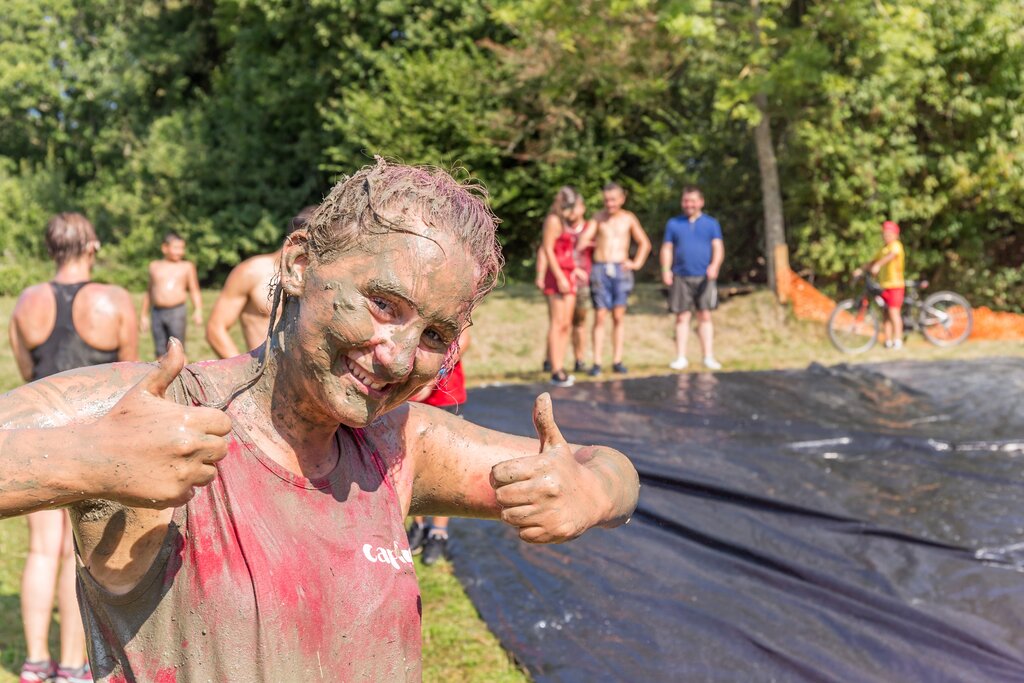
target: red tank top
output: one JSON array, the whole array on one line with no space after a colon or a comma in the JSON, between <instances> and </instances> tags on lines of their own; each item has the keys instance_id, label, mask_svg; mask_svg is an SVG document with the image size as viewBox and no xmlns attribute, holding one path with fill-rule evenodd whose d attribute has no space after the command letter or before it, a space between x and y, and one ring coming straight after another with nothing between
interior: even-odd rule
<instances>
[{"instance_id":1,"label":"red tank top","mask_svg":"<svg viewBox=\"0 0 1024 683\"><path fill-rule=\"evenodd\" d=\"M553 248L557 263L562 270L567 273L571 273L576 268L576 260L575 249L577 241L583 230L585 224L582 222L576 226L570 227L563 226L563 230L554 243Z\"/></svg>"},{"instance_id":2,"label":"red tank top","mask_svg":"<svg viewBox=\"0 0 1024 683\"><path fill-rule=\"evenodd\" d=\"M157 560L138 586L126 595L114 596L79 569L79 593L89 639L93 675L100 681L340 681L420 681L421 623L419 591L405 534L400 503L382 460L360 431L341 427L336 435L342 458L332 474L313 480L294 475L266 455L237 425L229 436L229 455L218 464L219 477L176 512Z\"/></svg>"}]
</instances>

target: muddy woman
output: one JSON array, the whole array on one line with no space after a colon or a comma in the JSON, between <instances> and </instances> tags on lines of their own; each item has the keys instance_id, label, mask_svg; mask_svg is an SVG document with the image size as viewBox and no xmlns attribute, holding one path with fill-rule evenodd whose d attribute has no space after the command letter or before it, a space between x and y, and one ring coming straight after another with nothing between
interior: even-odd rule
<instances>
[{"instance_id":1,"label":"muddy woman","mask_svg":"<svg viewBox=\"0 0 1024 683\"><path fill-rule=\"evenodd\" d=\"M534 543L566 542L592 527L621 525L636 507L638 474L624 455L606 447L568 445L555 424L548 395L538 397L533 415L540 441L489 431L429 406L406 403L406 399L442 374L477 302L492 288L501 265L493 217L479 192L442 172L379 162L338 183L304 229L290 235L283 248L270 335L262 349L238 357L186 366L166 392L184 404L224 407L233 425L213 483L163 500L135 495L138 481L175 480L174 460L141 469L126 442L124 461L84 469L73 453L62 455L64 468L46 467L33 482L39 493L32 510L66 504L71 510L80 558L79 587L94 676L105 681L146 680L420 680L420 597L403 526L406 514L496 517L517 528L521 540ZM57 375L0 397L0 415L14 408L40 413L9 426L50 427L106 412L152 368L143 364L121 364ZM24 483L10 501L0 493L0 513L26 512ZM23 477L0 460L0 492L7 477Z\"/></svg>"}]
</instances>

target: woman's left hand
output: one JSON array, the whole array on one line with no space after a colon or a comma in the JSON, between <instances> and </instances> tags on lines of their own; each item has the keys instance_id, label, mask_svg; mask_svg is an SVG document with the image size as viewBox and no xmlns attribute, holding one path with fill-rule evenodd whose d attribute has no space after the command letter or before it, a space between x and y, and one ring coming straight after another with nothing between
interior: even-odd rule
<instances>
[{"instance_id":1,"label":"woman's left hand","mask_svg":"<svg viewBox=\"0 0 1024 683\"><path fill-rule=\"evenodd\" d=\"M572 540L607 517L605 497L600 494L601 486L595 475L578 461L571 447L564 438L554 420L550 395L545 393L536 398L533 417L541 445L539 454L500 462L491 468L490 481L501 510L501 520L519 529L521 540L534 543L556 543Z\"/></svg>"}]
</instances>

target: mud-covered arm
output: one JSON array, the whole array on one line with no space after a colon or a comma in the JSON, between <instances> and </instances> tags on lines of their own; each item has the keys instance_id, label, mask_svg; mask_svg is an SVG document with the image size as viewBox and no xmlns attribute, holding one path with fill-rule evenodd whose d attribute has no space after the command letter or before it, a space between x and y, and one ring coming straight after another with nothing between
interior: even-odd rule
<instances>
[{"instance_id":1,"label":"mud-covered arm","mask_svg":"<svg viewBox=\"0 0 1024 683\"><path fill-rule=\"evenodd\" d=\"M555 423L548 394L541 394L534 407L534 420L540 440L514 436L476 426L449 414L422 406L410 406L406 435L407 456L414 469L411 513L499 518L518 529L521 540L542 543L569 541L594 526L615 527L627 521L637 504L639 484L637 472L626 456L610 447L568 445Z\"/></svg>"},{"instance_id":2,"label":"mud-covered arm","mask_svg":"<svg viewBox=\"0 0 1024 683\"><path fill-rule=\"evenodd\" d=\"M230 429L230 419L213 409L182 407L161 396L180 371L184 360L180 344L173 342L160 365L120 364L72 371L34 382L0 396L0 518L97 499L113 500L132 507L166 508L189 500L193 487L206 484L217 474L213 464L226 454L226 442L220 437Z\"/></svg>"},{"instance_id":3,"label":"mud-covered arm","mask_svg":"<svg viewBox=\"0 0 1024 683\"><path fill-rule=\"evenodd\" d=\"M93 484L89 480L88 457L84 457L93 440L87 424L112 407L124 391L100 389L111 384L101 374L114 374L109 370L102 372L91 370L63 374L40 380L0 395L0 518L69 504L86 498L92 493ZM93 396L93 401L76 401L74 397Z\"/></svg>"}]
</instances>

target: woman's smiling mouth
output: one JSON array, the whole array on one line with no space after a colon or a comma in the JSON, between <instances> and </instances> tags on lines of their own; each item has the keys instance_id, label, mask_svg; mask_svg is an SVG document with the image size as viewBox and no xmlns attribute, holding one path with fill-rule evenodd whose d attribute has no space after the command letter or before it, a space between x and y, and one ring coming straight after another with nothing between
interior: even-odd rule
<instances>
[{"instance_id":1,"label":"woman's smiling mouth","mask_svg":"<svg viewBox=\"0 0 1024 683\"><path fill-rule=\"evenodd\" d=\"M346 356L341 356L343 366L356 381L357 385L362 387L371 397L378 398L384 395L385 391L391 383L381 381L365 370L350 358Z\"/></svg>"}]
</instances>

